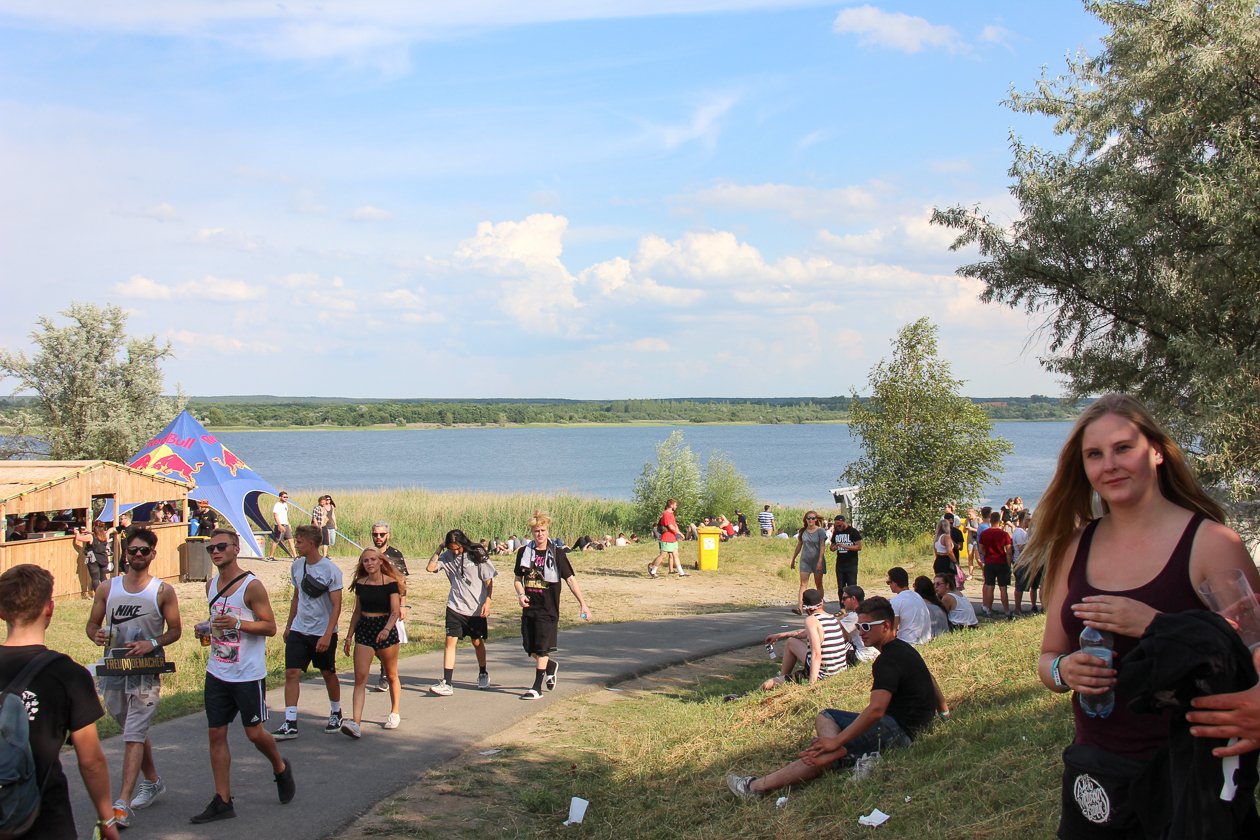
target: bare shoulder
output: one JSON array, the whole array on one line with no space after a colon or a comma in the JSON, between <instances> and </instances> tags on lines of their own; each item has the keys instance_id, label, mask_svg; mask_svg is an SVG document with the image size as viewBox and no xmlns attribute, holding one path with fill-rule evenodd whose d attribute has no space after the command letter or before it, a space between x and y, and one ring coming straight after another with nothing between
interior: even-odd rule
<instances>
[{"instance_id":1,"label":"bare shoulder","mask_svg":"<svg viewBox=\"0 0 1260 840\"><path fill-rule=\"evenodd\" d=\"M1191 578L1198 582L1215 573L1234 568L1250 569L1254 570L1255 566L1247 549L1241 538L1232 528L1220 523L1208 520L1201 524L1195 537L1190 558Z\"/></svg>"}]
</instances>

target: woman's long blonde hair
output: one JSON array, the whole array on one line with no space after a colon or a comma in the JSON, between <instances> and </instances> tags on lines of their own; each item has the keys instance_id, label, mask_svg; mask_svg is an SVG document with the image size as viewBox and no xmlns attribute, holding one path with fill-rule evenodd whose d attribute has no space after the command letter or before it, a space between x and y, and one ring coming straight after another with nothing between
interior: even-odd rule
<instances>
[{"instance_id":1,"label":"woman's long blonde hair","mask_svg":"<svg viewBox=\"0 0 1260 840\"><path fill-rule=\"evenodd\" d=\"M381 574L387 579L395 581L398 585L400 597L406 597L406 583L403 576L394 565L387 555L375 548L366 548L361 554L352 576L352 582L348 588L353 591L357 589L359 583L368 576L362 561L369 556L379 557Z\"/></svg>"},{"instance_id":2,"label":"woman's long blonde hair","mask_svg":"<svg viewBox=\"0 0 1260 840\"><path fill-rule=\"evenodd\" d=\"M1031 577L1044 568L1044 589L1048 595L1064 562L1064 554L1079 528L1094 518L1094 493L1084 469L1082 450L1083 435L1088 426L1105 415L1114 414L1133 422L1147 439L1162 452L1163 458L1157 469L1160 492L1166 499L1222 524L1225 519L1224 509L1201 488L1181 449L1141 403L1125 393L1109 393L1100 398L1081 413L1059 455L1055 474L1036 508L1036 524L1018 562ZM1107 508L1104 501L1101 507L1106 514Z\"/></svg>"}]
</instances>

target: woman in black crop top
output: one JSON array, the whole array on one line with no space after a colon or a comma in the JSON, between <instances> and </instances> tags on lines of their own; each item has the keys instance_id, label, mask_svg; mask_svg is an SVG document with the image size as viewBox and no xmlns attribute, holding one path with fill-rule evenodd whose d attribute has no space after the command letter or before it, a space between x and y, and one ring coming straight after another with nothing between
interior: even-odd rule
<instances>
[{"instance_id":1,"label":"woman in black crop top","mask_svg":"<svg viewBox=\"0 0 1260 840\"><path fill-rule=\"evenodd\" d=\"M397 674L399 638L396 626L400 616L401 589L404 585L400 576L386 557L376 549L370 548L362 551L349 589L355 593L356 600L343 650L349 655L352 639L354 643L354 669L355 677L352 706L352 719L343 722L342 731L353 739L361 737L361 723L367 684L373 655L379 658L391 691L392 710L382 725L386 729L396 729L400 722L399 708L400 686Z\"/></svg>"},{"instance_id":2,"label":"woman in black crop top","mask_svg":"<svg viewBox=\"0 0 1260 840\"><path fill-rule=\"evenodd\" d=\"M1102 695L1116 686L1116 668L1079 650L1078 636L1085 625L1113 634L1117 668L1157 614L1203 608L1195 588L1205 580L1232 568L1242 568L1258 592L1260 579L1239 536L1223 524L1223 509L1202 490L1178 446L1139 402L1124 394L1107 394L1082 412L1060 454L1056 472L1035 513L1036 525L1019 561L1030 576L1044 568L1046 624L1039 663L1039 677L1054 692L1072 692L1077 735L1065 758L1060 838L1127 838L1138 818L1124 806L1129 777L1169 740L1170 715L1139 715L1128 708L1125 696L1117 696L1113 711L1107 717L1089 717L1080 710L1079 695Z\"/></svg>"}]
</instances>

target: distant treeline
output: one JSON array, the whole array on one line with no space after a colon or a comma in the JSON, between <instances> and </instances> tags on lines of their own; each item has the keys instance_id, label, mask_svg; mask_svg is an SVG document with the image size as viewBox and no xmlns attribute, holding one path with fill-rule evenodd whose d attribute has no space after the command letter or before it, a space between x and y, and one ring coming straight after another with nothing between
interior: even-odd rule
<instances>
[{"instance_id":1,"label":"distant treeline","mask_svg":"<svg viewBox=\"0 0 1260 840\"><path fill-rule=\"evenodd\" d=\"M737 399L733 398L710 398L603 400L347 400L324 398L227 397L217 398L193 398L189 399L188 410L210 427L238 426L267 428L336 426L341 427L422 424L445 426L500 426L526 424L573 424L650 422L673 423L749 423L772 424L847 421L850 397ZM1074 418L1081 408L1050 397L1037 396L973 399L995 420L1058 420ZM12 400L0 402L0 416L15 407Z\"/></svg>"}]
</instances>

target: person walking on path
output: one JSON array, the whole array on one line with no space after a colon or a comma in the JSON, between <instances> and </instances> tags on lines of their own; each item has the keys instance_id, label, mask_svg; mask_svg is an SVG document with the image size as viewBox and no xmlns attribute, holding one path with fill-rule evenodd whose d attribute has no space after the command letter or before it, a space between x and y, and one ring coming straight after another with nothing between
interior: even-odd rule
<instances>
[{"instance_id":1,"label":"person walking on path","mask_svg":"<svg viewBox=\"0 0 1260 840\"><path fill-rule=\"evenodd\" d=\"M331 548L335 545L337 532L336 507L331 495L325 494L319 498L316 505L311 514L311 524L320 529L321 539L321 554L327 557Z\"/></svg>"},{"instance_id":2,"label":"person walking on path","mask_svg":"<svg viewBox=\"0 0 1260 840\"><path fill-rule=\"evenodd\" d=\"M837 592L842 594L847 586L857 585L858 575L859 553L862 547L862 537L857 529L848 524L844 515L837 515L834 519L830 540L835 557L837 584Z\"/></svg>"},{"instance_id":3,"label":"person walking on path","mask_svg":"<svg viewBox=\"0 0 1260 840\"><path fill-rule=\"evenodd\" d=\"M135 528L127 536L123 547L128 561L126 574L111 579L97 590L85 628L88 638L110 651L126 648L126 656L151 656L179 640L183 632L176 590L149 573L159 535L146 528ZM149 732L160 700L161 677L154 674L120 677L98 677L98 683L108 712L120 726L125 745L119 798L113 803L113 814L120 828L129 827L135 811L148 807L167 789L155 766Z\"/></svg>"},{"instance_id":4,"label":"person walking on path","mask_svg":"<svg viewBox=\"0 0 1260 840\"><path fill-rule=\"evenodd\" d=\"M765 638L767 648L786 639L780 673L763 683L762 690L771 690L793 678L793 670L798 662L804 666L804 676L810 685L846 669L848 665L847 655L851 647L847 632L837 617L827 612L823 603L822 593L814 589L804 592L803 601L806 610L805 627L799 630L772 634Z\"/></svg>"},{"instance_id":5,"label":"person walking on path","mask_svg":"<svg viewBox=\"0 0 1260 840\"><path fill-rule=\"evenodd\" d=\"M390 544L391 532L388 522L378 521L372 524L371 536L374 546L404 578L410 576L404 555L401 551ZM407 644L409 640L407 635L406 622L408 611L406 600L406 585L400 587L400 615L396 626L401 644ZM378 678L372 685L372 690L379 692L390 691L390 685L382 663Z\"/></svg>"},{"instance_id":6,"label":"person walking on path","mask_svg":"<svg viewBox=\"0 0 1260 840\"><path fill-rule=\"evenodd\" d=\"M758 515L758 519L761 536L766 537L772 536L774 532L775 518L770 509L770 504L765 504L763 510Z\"/></svg>"},{"instance_id":7,"label":"person walking on path","mask_svg":"<svg viewBox=\"0 0 1260 840\"><path fill-rule=\"evenodd\" d=\"M488 619L491 609L493 580L497 573L484 548L471 542L462 530L454 529L447 533L444 540L445 549L431 556L426 568L429 573L445 572L450 584L445 614L446 637L443 659L443 678L428 689L431 694L449 697L453 692L453 675L458 641L467 635L471 640L479 667L478 688L484 690L490 686L484 642L488 635Z\"/></svg>"},{"instance_id":8,"label":"person walking on path","mask_svg":"<svg viewBox=\"0 0 1260 840\"><path fill-rule=\"evenodd\" d=\"M657 578L657 568L663 559L669 558L668 572L672 573L676 572L680 577L687 576L682 567L678 552L678 543L682 538L682 533L677 523L676 514L678 503L676 499L669 498L657 525L660 531L659 544L660 554L649 564L648 571L652 578Z\"/></svg>"},{"instance_id":9,"label":"person walking on path","mask_svg":"<svg viewBox=\"0 0 1260 840\"><path fill-rule=\"evenodd\" d=\"M343 733L354 739L360 738L367 682L373 657L378 658L391 689L391 711L382 726L386 729L397 729L400 723L399 707L401 690L397 672L399 641L397 629L403 585L400 575L379 550L370 547L361 553L349 589L355 593L356 600L344 646L344 653L349 655L352 639L354 643L354 685L352 697L352 720L344 720L339 727Z\"/></svg>"},{"instance_id":10,"label":"person walking on path","mask_svg":"<svg viewBox=\"0 0 1260 840\"><path fill-rule=\"evenodd\" d=\"M578 602L583 620L590 620L591 614L564 549L549 538L550 516L537 510L528 522L534 541L525 544L515 555L514 586L522 610L521 629L524 649L535 661L535 677L533 686L520 697L525 700L541 699L544 684L550 691L555 688L559 665L548 656L557 646L561 580L567 585Z\"/></svg>"},{"instance_id":11,"label":"person walking on path","mask_svg":"<svg viewBox=\"0 0 1260 840\"><path fill-rule=\"evenodd\" d=\"M287 550L290 557L294 559L297 555L294 537L289 518L288 499L288 493L282 490L279 494L277 503L273 506L272 515L273 522L272 543L265 559L271 561L274 557L276 548L283 543Z\"/></svg>"},{"instance_id":12,"label":"person walking on path","mask_svg":"<svg viewBox=\"0 0 1260 840\"><path fill-rule=\"evenodd\" d=\"M301 676L312 663L322 675L330 703L330 713L324 732L331 735L341 731L342 719L340 688L336 670L337 628L342 607L343 581L341 570L330 560L320 554L320 531L314 525L302 525L297 528L296 543L301 556L293 562L290 575L293 592L288 620L283 635L285 643L285 720L272 734L279 740L298 738L297 718Z\"/></svg>"},{"instance_id":13,"label":"person walking on path","mask_svg":"<svg viewBox=\"0 0 1260 840\"><path fill-rule=\"evenodd\" d=\"M819 518L816 512L811 510L805 514L802 529L798 534L790 565L794 570L797 566L797 559L800 558L799 576L798 603L793 612L797 614L803 614L803 594L808 589L811 576L814 580L816 589L821 593L825 592L824 585L826 570L826 559L825 550L827 542L826 529L820 525Z\"/></svg>"},{"instance_id":14,"label":"person walking on path","mask_svg":"<svg viewBox=\"0 0 1260 840\"><path fill-rule=\"evenodd\" d=\"M117 840L119 835L110 800L111 789L108 765L97 734L96 721L104 714L88 672L69 657L46 647L46 632L54 614L53 576L46 570L32 564L19 564L0 574L0 614L8 630L0 652L0 686L16 695L25 708L34 777L39 783L39 812L23 836L31 840L64 840L77 837L67 781L60 762L60 749L68 741L73 745L79 771L98 816L96 825L102 838Z\"/></svg>"},{"instance_id":15,"label":"person walking on path","mask_svg":"<svg viewBox=\"0 0 1260 840\"><path fill-rule=\"evenodd\" d=\"M208 722L209 755L216 794L204 810L190 819L194 825L235 817L230 778L231 756L228 741L228 728L239 712L246 737L271 764L280 804L288 804L295 796L296 789L290 761L281 757L276 741L266 729L266 638L276 635L277 625L265 587L252 573L242 570L238 564L239 538L235 532L220 528L212 531L207 550L217 573L205 585L211 620L197 627L198 636L210 639L203 701Z\"/></svg>"}]
</instances>

